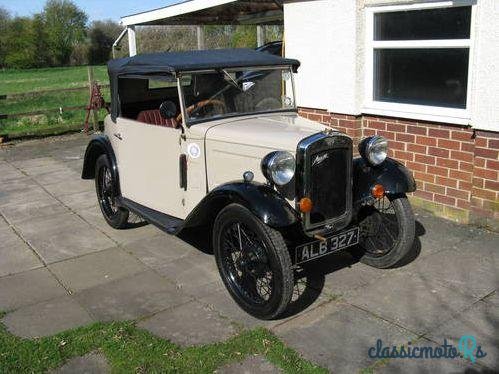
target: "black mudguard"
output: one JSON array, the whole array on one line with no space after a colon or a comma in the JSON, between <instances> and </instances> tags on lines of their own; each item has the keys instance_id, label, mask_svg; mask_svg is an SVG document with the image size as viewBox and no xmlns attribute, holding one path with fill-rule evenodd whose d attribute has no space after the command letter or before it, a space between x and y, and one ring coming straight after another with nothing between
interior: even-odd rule
<instances>
[{"instance_id":1,"label":"black mudguard","mask_svg":"<svg viewBox=\"0 0 499 374\"><path fill-rule=\"evenodd\" d=\"M401 163L388 157L381 165L374 167L368 164L363 158L359 157L354 159L353 168L353 198L354 204L359 204L366 200L371 198L371 190L374 185L381 184L384 188L386 194L391 195L401 194L409 192L414 192L416 189L416 183L410 171Z\"/></svg>"},{"instance_id":2,"label":"black mudguard","mask_svg":"<svg viewBox=\"0 0 499 374\"><path fill-rule=\"evenodd\" d=\"M82 174L82 179L95 179L95 165L97 160L102 154L106 154L111 167L111 172L117 189L116 194L120 196L119 178L118 169L115 155L111 144L107 136L103 135L94 135L87 146L84 158Z\"/></svg>"},{"instance_id":3,"label":"black mudguard","mask_svg":"<svg viewBox=\"0 0 499 374\"><path fill-rule=\"evenodd\" d=\"M196 207L185 220L184 228L211 224L214 220L219 212L226 206L233 203L240 204L248 209L264 223L273 228L282 228L295 224L299 219L299 215L282 196L268 185L251 182L232 182L220 186L212 190Z\"/></svg>"}]
</instances>

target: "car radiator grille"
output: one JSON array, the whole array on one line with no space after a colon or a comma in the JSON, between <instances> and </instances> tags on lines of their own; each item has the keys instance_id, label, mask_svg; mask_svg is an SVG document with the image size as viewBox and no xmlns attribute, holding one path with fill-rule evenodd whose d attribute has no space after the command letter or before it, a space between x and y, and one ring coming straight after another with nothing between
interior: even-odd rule
<instances>
[{"instance_id":1,"label":"car radiator grille","mask_svg":"<svg viewBox=\"0 0 499 374\"><path fill-rule=\"evenodd\" d=\"M338 230L346 226L350 222L352 211L352 139L341 133L332 131L318 133L305 138L298 144L297 151L296 193L298 202L302 197L309 197L314 205L311 212L302 214L303 225L306 232L311 233L325 229L332 230Z\"/></svg>"},{"instance_id":2,"label":"car radiator grille","mask_svg":"<svg viewBox=\"0 0 499 374\"><path fill-rule=\"evenodd\" d=\"M349 168L347 163L351 163L352 159L348 159L348 149L341 148L339 149L326 150L311 155L310 160L310 197L313 202L313 209L310 215L310 223L314 225L345 214L347 207L347 189L350 188L350 177L348 174Z\"/></svg>"}]
</instances>

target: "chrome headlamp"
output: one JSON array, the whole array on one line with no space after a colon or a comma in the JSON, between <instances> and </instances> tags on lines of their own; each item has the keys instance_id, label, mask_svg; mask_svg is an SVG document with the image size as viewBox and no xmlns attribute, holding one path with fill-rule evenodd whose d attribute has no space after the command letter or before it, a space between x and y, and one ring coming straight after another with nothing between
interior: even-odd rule
<instances>
[{"instance_id":1,"label":"chrome headlamp","mask_svg":"<svg viewBox=\"0 0 499 374\"><path fill-rule=\"evenodd\" d=\"M279 186L285 185L293 179L295 172L295 165L296 167L295 157L290 152L284 151L276 151L270 153L263 158L261 164L261 170L265 177L271 182Z\"/></svg>"},{"instance_id":2,"label":"chrome headlamp","mask_svg":"<svg viewBox=\"0 0 499 374\"><path fill-rule=\"evenodd\" d=\"M379 165L384 162L387 156L388 148L388 142L384 137L375 135L364 139L360 142L359 147L359 152L362 157L372 165L375 166Z\"/></svg>"}]
</instances>

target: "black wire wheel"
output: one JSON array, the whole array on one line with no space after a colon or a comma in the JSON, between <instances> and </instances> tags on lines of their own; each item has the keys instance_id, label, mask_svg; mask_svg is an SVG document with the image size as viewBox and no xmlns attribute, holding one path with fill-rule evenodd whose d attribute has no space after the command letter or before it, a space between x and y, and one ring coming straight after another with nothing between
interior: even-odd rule
<instances>
[{"instance_id":1,"label":"black wire wheel","mask_svg":"<svg viewBox=\"0 0 499 374\"><path fill-rule=\"evenodd\" d=\"M222 210L216 218L213 230L213 238L214 252L218 268L223 281L230 294L243 310L256 318L265 319L274 319L284 312L291 300L294 284L294 277L288 249L281 234L277 231L265 225L243 206L232 204Z\"/></svg>"},{"instance_id":2,"label":"black wire wheel","mask_svg":"<svg viewBox=\"0 0 499 374\"><path fill-rule=\"evenodd\" d=\"M111 171L110 165L106 155L101 155L97 160L95 170L95 181L97 197L101 211L107 223L112 227L118 229L125 228L127 225L129 215L129 211L117 205L116 200L117 196L115 183Z\"/></svg>"},{"instance_id":3,"label":"black wire wheel","mask_svg":"<svg viewBox=\"0 0 499 374\"><path fill-rule=\"evenodd\" d=\"M415 221L413 212L410 203L405 195L398 196L385 196L381 199L377 199L373 204L362 208L359 214L360 239L359 246L361 250L361 254L360 261L371 266L378 268L388 268L394 266L404 258L412 249L415 235Z\"/></svg>"}]
</instances>

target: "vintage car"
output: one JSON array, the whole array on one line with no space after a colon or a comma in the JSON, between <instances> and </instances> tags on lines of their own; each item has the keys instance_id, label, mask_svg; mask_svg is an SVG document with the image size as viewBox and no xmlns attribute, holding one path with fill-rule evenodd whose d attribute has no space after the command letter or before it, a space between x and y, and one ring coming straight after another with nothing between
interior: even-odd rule
<instances>
[{"instance_id":1,"label":"vintage car","mask_svg":"<svg viewBox=\"0 0 499 374\"><path fill-rule=\"evenodd\" d=\"M105 219L114 229L126 228L130 211L174 236L198 228L210 233L212 249L222 279L229 293L246 312L261 319L274 319L284 312L292 297L295 273L303 264L349 247L355 247L361 261L378 268L391 267L408 254L413 245L415 226L414 217L405 193L415 191L415 182L410 172L400 163L387 157L387 140L379 136L364 138L359 145L360 157L353 157L353 144L351 138L324 125L300 117L297 112L293 75L299 67L299 61L248 49L233 49L147 54L110 61L108 65L111 91L111 113L105 120L105 132L90 139L85 155L82 178L95 180L98 201Z\"/></svg>"}]
</instances>

